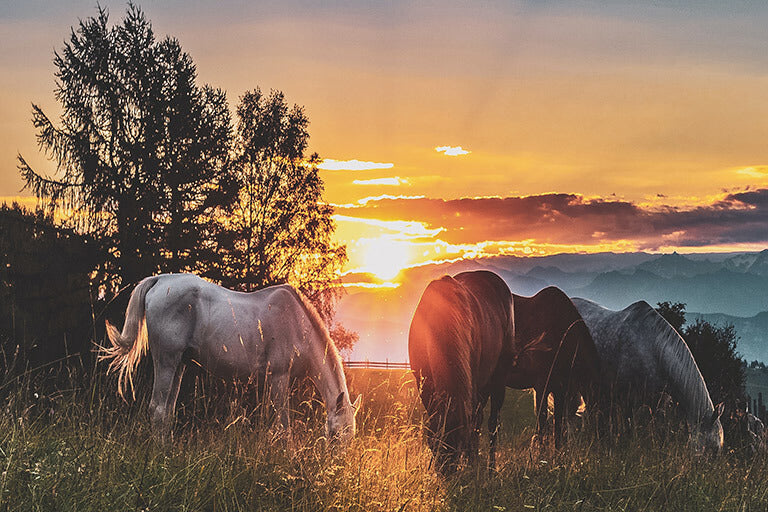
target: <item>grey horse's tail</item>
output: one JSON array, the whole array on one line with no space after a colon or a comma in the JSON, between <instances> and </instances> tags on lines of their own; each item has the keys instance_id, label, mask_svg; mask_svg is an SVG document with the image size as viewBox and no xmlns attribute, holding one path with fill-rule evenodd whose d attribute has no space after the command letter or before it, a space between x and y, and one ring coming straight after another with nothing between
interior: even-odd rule
<instances>
[{"instance_id":1,"label":"grey horse's tail","mask_svg":"<svg viewBox=\"0 0 768 512\"><path fill-rule=\"evenodd\" d=\"M118 392L123 398L126 387L130 387L132 396L135 398L133 375L138 364L148 347L145 317L145 298L147 293L157 282L158 276L146 278L139 283L131 294L126 312L122 333L106 319L105 321L107 333L111 346L101 348L100 360L109 360L108 373L118 372Z\"/></svg>"}]
</instances>

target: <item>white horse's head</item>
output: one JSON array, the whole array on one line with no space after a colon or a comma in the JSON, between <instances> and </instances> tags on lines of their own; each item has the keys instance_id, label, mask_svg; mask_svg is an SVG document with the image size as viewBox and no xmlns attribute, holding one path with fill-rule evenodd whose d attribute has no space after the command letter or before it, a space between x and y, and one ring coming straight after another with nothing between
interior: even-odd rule
<instances>
[{"instance_id":1,"label":"white horse's head","mask_svg":"<svg viewBox=\"0 0 768 512\"><path fill-rule=\"evenodd\" d=\"M329 407L327 411L326 438L333 443L338 443L344 447L348 446L351 441L354 437L356 429L356 423L355 416L360 406L361 396L357 397L356 401L353 404L346 393L343 392L338 395L336 402L335 407Z\"/></svg>"},{"instance_id":2,"label":"white horse's head","mask_svg":"<svg viewBox=\"0 0 768 512\"><path fill-rule=\"evenodd\" d=\"M692 440L697 451L703 451L718 454L722 448L724 440L723 428L720 421L720 417L724 410L724 404L720 403L715 407L711 417L703 419L699 427Z\"/></svg>"}]
</instances>

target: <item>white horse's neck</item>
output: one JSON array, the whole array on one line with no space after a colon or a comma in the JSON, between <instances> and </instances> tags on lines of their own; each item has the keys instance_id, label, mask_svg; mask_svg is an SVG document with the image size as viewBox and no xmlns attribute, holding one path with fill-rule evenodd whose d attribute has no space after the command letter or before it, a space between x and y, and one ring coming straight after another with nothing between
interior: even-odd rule
<instances>
[{"instance_id":1,"label":"white horse's neck","mask_svg":"<svg viewBox=\"0 0 768 512\"><path fill-rule=\"evenodd\" d=\"M335 414L337 401L340 394L344 394L345 404L350 400L346 382L341 361L330 339L326 340L321 334L315 333L311 340L312 346L308 354L308 361L311 375L326 407L328 415Z\"/></svg>"}]
</instances>

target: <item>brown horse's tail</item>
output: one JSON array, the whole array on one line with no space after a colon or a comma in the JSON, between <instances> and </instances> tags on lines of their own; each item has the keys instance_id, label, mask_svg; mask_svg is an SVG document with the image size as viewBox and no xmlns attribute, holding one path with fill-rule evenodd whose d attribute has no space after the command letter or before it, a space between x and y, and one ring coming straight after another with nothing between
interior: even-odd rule
<instances>
[{"instance_id":1,"label":"brown horse's tail","mask_svg":"<svg viewBox=\"0 0 768 512\"><path fill-rule=\"evenodd\" d=\"M568 377L568 386L570 393L581 396L588 410L598 412L604 407L601 384L600 359L596 347L584 320L580 318L571 324L563 337L562 343L566 360L561 363L568 363L568 367L562 370Z\"/></svg>"},{"instance_id":2,"label":"brown horse's tail","mask_svg":"<svg viewBox=\"0 0 768 512\"><path fill-rule=\"evenodd\" d=\"M118 372L118 392L122 398L126 387L130 387L132 395L135 399L135 392L133 382L133 375L138 364L148 347L145 317L145 298L148 291L156 284L158 276L143 279L136 287L131 294L126 312L122 333L106 319L105 321L107 333L110 343L110 347L102 347L99 360L109 360L108 373Z\"/></svg>"}]
</instances>

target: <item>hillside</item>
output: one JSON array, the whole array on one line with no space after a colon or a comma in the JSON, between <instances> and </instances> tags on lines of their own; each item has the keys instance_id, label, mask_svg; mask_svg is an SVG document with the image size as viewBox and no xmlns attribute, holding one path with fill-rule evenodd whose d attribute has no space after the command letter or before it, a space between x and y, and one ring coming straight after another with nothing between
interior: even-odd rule
<instances>
[{"instance_id":1,"label":"hillside","mask_svg":"<svg viewBox=\"0 0 768 512\"><path fill-rule=\"evenodd\" d=\"M503 256L420 266L404 270L398 277L400 287L393 289L353 287L339 305L339 319L349 328L360 333L360 341L351 357L358 359L387 359L399 361L407 360L407 336L412 314L428 282L445 274L452 275L465 271L484 269L494 271L504 279L514 294L529 296L549 285L558 286L570 295L591 299L610 309L621 309L638 300L644 300L653 305L661 301L684 302L691 321L699 316L716 323L733 323L740 338L737 349L749 360L768 361L768 249L758 253L681 255L676 253L661 256L644 253L563 254L541 257ZM363 282L366 276L349 275L346 282Z\"/></svg>"},{"instance_id":2,"label":"hillside","mask_svg":"<svg viewBox=\"0 0 768 512\"><path fill-rule=\"evenodd\" d=\"M663 301L682 302L687 304L688 310L706 313L722 313L735 316L747 317L768 310L768 295L764 292L768 287L768 277L718 268L715 272L690 277L680 276L667 278L639 268L629 275L615 272L598 275L589 285L582 288L567 290L570 294L591 299L611 309L620 309L642 298L651 304Z\"/></svg>"},{"instance_id":3,"label":"hillside","mask_svg":"<svg viewBox=\"0 0 768 512\"><path fill-rule=\"evenodd\" d=\"M710 314L690 313L686 315L688 322L695 322L698 318L717 325L733 325L739 338L737 342L738 351L745 360L749 362L756 360L764 362L768 361L768 312L763 312L747 318L717 313Z\"/></svg>"}]
</instances>

